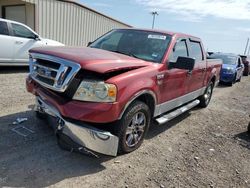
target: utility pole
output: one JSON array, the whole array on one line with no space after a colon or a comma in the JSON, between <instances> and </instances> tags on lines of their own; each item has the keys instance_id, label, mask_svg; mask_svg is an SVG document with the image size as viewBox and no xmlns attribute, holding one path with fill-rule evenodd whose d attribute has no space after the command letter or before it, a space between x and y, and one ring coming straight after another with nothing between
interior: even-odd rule
<instances>
[{"instance_id":1,"label":"utility pole","mask_svg":"<svg viewBox=\"0 0 250 188\"><path fill-rule=\"evenodd\" d=\"M249 42L249 38L247 38L247 41L244 53L244 55L246 55Z\"/></svg>"},{"instance_id":2,"label":"utility pole","mask_svg":"<svg viewBox=\"0 0 250 188\"><path fill-rule=\"evenodd\" d=\"M152 29L154 29L155 17L157 15L159 15L157 11L153 11L155 12L151 12L151 13L153 16Z\"/></svg>"},{"instance_id":3,"label":"utility pole","mask_svg":"<svg viewBox=\"0 0 250 188\"><path fill-rule=\"evenodd\" d=\"M249 45L247 54L246 55L248 56L250 52L250 45Z\"/></svg>"}]
</instances>

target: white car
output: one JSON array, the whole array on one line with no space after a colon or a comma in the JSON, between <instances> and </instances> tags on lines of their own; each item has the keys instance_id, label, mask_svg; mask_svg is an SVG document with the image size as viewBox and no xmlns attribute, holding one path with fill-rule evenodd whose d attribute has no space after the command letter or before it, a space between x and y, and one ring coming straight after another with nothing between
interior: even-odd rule
<instances>
[{"instance_id":1,"label":"white car","mask_svg":"<svg viewBox=\"0 0 250 188\"><path fill-rule=\"evenodd\" d=\"M63 46L65 45L61 43L53 40L41 38L37 33L27 26L18 22L13 21L0 18L0 66L3 65L28 65L28 61L29 57L28 53L29 49L36 47L47 46Z\"/></svg>"}]
</instances>

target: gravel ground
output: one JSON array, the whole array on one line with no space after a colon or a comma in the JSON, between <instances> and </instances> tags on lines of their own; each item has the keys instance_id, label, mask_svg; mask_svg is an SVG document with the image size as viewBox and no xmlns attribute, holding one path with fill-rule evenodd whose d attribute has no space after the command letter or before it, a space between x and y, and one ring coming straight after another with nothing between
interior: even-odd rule
<instances>
[{"instance_id":1,"label":"gravel ground","mask_svg":"<svg viewBox=\"0 0 250 188\"><path fill-rule=\"evenodd\" d=\"M34 103L34 97L25 91L25 78L27 74L27 69L15 68L14 70L1 68L0 75L0 187L43 187L47 186L56 187L179 187L250 187L250 137L245 130L249 122L250 108L250 77L244 77L240 83L236 83L233 87L220 86L216 88L211 102L208 108L204 109L195 108L172 121L164 125L152 125L142 146L135 152L114 158L110 157L95 158L76 153L69 153L58 148L53 131L45 122L36 119L31 109ZM23 126L34 132L25 137L19 135L11 130ZM11 123L18 117L26 117L29 119L18 126Z\"/></svg>"}]
</instances>

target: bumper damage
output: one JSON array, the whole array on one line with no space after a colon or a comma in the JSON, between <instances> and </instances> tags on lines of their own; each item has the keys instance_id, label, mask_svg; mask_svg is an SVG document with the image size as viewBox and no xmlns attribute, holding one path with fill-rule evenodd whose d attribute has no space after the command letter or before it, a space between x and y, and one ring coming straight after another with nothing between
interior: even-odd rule
<instances>
[{"instance_id":1,"label":"bumper damage","mask_svg":"<svg viewBox=\"0 0 250 188\"><path fill-rule=\"evenodd\" d=\"M106 155L115 156L117 155L118 145L119 140L117 136L113 135L109 132L97 129L97 128L84 124L79 125L74 123L72 123L64 119L60 114L54 107L50 105L45 103L40 97L36 97L36 106L35 110L40 112L51 116L57 118L57 125L55 126L58 131L72 139L73 141L83 147L79 147L79 150L83 150L81 149L84 148L91 151Z\"/></svg>"}]
</instances>

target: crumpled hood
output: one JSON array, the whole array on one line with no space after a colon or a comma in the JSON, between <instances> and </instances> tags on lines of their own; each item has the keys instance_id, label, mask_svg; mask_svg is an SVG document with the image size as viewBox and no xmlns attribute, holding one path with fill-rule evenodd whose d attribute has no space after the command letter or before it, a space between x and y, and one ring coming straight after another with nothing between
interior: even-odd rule
<instances>
[{"instance_id":1,"label":"crumpled hood","mask_svg":"<svg viewBox=\"0 0 250 188\"><path fill-rule=\"evenodd\" d=\"M73 61L81 65L82 68L85 69L96 72L101 73L106 73L120 70L129 69L134 69L151 65L152 63L148 62L135 58L121 54L108 51L104 50L86 47L40 47L38 48L34 48L30 50L30 53L39 53L43 54L50 55Z\"/></svg>"}]
</instances>

